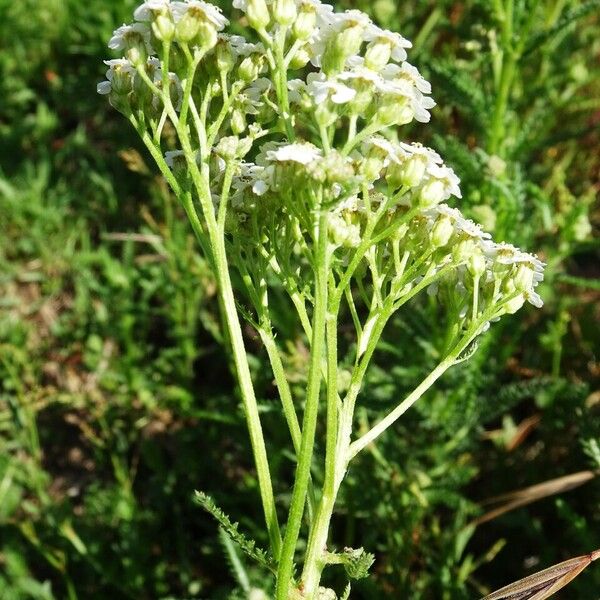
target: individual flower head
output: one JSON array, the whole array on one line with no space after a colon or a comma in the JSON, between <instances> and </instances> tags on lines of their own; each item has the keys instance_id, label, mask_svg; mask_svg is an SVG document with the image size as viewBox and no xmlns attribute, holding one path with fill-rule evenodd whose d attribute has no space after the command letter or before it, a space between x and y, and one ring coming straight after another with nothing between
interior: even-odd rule
<instances>
[{"instance_id":1,"label":"individual flower head","mask_svg":"<svg viewBox=\"0 0 600 600\"><path fill-rule=\"evenodd\" d=\"M310 73L307 79L307 91L314 101L315 105L319 105L329 100L335 104L345 104L351 101L356 95L356 91L340 82L336 78L328 79L324 73Z\"/></svg>"},{"instance_id":2,"label":"individual flower head","mask_svg":"<svg viewBox=\"0 0 600 600\"><path fill-rule=\"evenodd\" d=\"M418 195L420 204L425 208L436 205L446 200L451 196L462 197L459 186L460 180L456 175L452 169L444 165L430 164L427 168L425 183L423 185Z\"/></svg>"},{"instance_id":3,"label":"individual flower head","mask_svg":"<svg viewBox=\"0 0 600 600\"><path fill-rule=\"evenodd\" d=\"M398 156L399 160L396 164L392 164L388 170L386 177L389 184L396 189L400 187L411 188L415 188L421 184L430 166L438 165L442 163L442 159L436 152L429 148L425 147L418 143L412 144L401 142L398 147Z\"/></svg>"},{"instance_id":4,"label":"individual flower head","mask_svg":"<svg viewBox=\"0 0 600 600\"><path fill-rule=\"evenodd\" d=\"M264 30L269 24L271 18L266 0L233 0L232 6L242 11L246 14L250 26L260 32Z\"/></svg>"},{"instance_id":5,"label":"individual flower head","mask_svg":"<svg viewBox=\"0 0 600 600\"><path fill-rule=\"evenodd\" d=\"M424 94L430 94L432 90L431 85L420 73L417 68L407 62L403 62L400 66L392 63L388 64L380 71L383 78L389 81L400 80L405 80L411 83L419 91Z\"/></svg>"},{"instance_id":6,"label":"individual flower head","mask_svg":"<svg viewBox=\"0 0 600 600\"><path fill-rule=\"evenodd\" d=\"M321 150L312 144L308 143L295 143L283 145L274 150L268 150L266 154L267 160L271 162L293 162L303 165L307 165L321 158L322 154Z\"/></svg>"},{"instance_id":7,"label":"individual flower head","mask_svg":"<svg viewBox=\"0 0 600 600\"><path fill-rule=\"evenodd\" d=\"M406 49L411 48L413 44L398 33L384 30L372 24L366 28L364 40L370 42L365 53L365 59L368 66L377 70L383 68L392 59L397 62L405 61L407 57Z\"/></svg>"},{"instance_id":8,"label":"individual flower head","mask_svg":"<svg viewBox=\"0 0 600 600\"><path fill-rule=\"evenodd\" d=\"M171 6L170 0L147 0L135 9L134 14L134 18L136 21L149 22L151 21L160 14L168 14Z\"/></svg>"},{"instance_id":9,"label":"individual flower head","mask_svg":"<svg viewBox=\"0 0 600 600\"><path fill-rule=\"evenodd\" d=\"M347 60L358 53L362 45L365 31L371 22L366 14L357 10L350 10L343 13L334 13L324 12L318 16L318 31L311 43L311 60L314 65L322 68L325 73L330 74L340 72L344 69Z\"/></svg>"},{"instance_id":10,"label":"individual flower head","mask_svg":"<svg viewBox=\"0 0 600 600\"><path fill-rule=\"evenodd\" d=\"M154 50L150 42L151 34L150 30L144 23L135 23L131 25L125 24L115 30L107 46L112 50L126 52L126 56L132 63L136 64L144 62L148 56L154 54Z\"/></svg>"},{"instance_id":11,"label":"individual flower head","mask_svg":"<svg viewBox=\"0 0 600 600\"><path fill-rule=\"evenodd\" d=\"M135 77L136 71L130 61L126 59L111 59L103 62L109 67L106 73L106 80L97 84L97 92L103 95L107 95L111 93L122 94L126 94L130 92L132 88L133 78Z\"/></svg>"},{"instance_id":12,"label":"individual flower head","mask_svg":"<svg viewBox=\"0 0 600 600\"><path fill-rule=\"evenodd\" d=\"M222 13L220 8L208 2L200 0L187 0L184 2L178 1L171 4L173 16L176 22L186 18L193 18L201 22L205 22L210 24L219 31L222 31L229 22Z\"/></svg>"},{"instance_id":13,"label":"individual flower head","mask_svg":"<svg viewBox=\"0 0 600 600\"><path fill-rule=\"evenodd\" d=\"M236 58L241 57L247 57L253 54L263 54L265 50L263 43L250 43L242 36L236 35L221 34L219 35L219 39L226 41L230 46L233 53Z\"/></svg>"}]
</instances>

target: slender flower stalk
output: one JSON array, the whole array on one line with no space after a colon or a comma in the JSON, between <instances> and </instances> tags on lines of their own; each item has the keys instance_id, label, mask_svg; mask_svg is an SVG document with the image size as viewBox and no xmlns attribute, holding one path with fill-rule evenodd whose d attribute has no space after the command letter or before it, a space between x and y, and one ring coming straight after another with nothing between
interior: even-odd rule
<instances>
[{"instance_id":1,"label":"slender flower stalk","mask_svg":"<svg viewBox=\"0 0 600 600\"><path fill-rule=\"evenodd\" d=\"M401 126L413 121L428 122L434 105L430 85L406 59L411 43L398 34L380 29L362 11L337 12L319 0L234 0L233 7L242 12L256 42L226 31L230 21L213 4L200 0L147 0L134 13L135 23L118 28L109 45L125 56L105 62L109 70L97 90L131 121L180 203L215 274L227 340L235 368L253 453L271 555L249 552L275 576L268 590L277 600L333 598L336 592L321 587L322 571L330 564L344 564L349 577L365 577L373 557L359 548L337 552L329 541L332 516L350 461L387 431L455 363L466 360L491 323L528 303L542 305L536 289L543 277L543 265L537 258L505 243L498 243L449 204L461 199L459 178L434 150L399 140ZM435 298L452 320L439 363L399 405L356 439L354 416L368 369L389 319L425 293ZM296 460L292 494L281 537L279 519L286 507L276 505L274 489L286 486L272 481L268 452L241 326L242 317L257 330L266 350ZM286 293L310 352L305 390L298 394L289 384L277 323L268 300L274 287ZM352 316L356 344L347 388L341 387L339 325L346 312ZM316 461L323 461L323 481L316 481L310 472ZM323 455L315 449L320 423L325 434ZM307 540L304 556L299 556L300 540Z\"/></svg>"}]
</instances>

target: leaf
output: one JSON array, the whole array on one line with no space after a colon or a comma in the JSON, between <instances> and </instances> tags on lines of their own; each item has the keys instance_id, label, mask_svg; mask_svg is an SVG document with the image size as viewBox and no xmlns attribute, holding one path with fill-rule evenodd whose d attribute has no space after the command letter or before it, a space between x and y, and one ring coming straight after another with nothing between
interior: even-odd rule
<instances>
[{"instance_id":1,"label":"leaf","mask_svg":"<svg viewBox=\"0 0 600 600\"><path fill-rule=\"evenodd\" d=\"M436 62L431 64L432 73L435 77L437 85L442 89L450 100L465 114L481 128L482 124L482 116L486 114L487 110L485 98L481 90L481 84L469 75L465 69L460 69L448 62L444 63Z\"/></svg>"},{"instance_id":2,"label":"leaf","mask_svg":"<svg viewBox=\"0 0 600 600\"><path fill-rule=\"evenodd\" d=\"M554 26L547 30L541 32L534 36L525 49L523 56L529 54L537 49L550 39L553 38L563 31L568 26L590 14L595 10L600 8L600 0L590 0L564 13L561 18L556 22Z\"/></svg>"},{"instance_id":3,"label":"leaf","mask_svg":"<svg viewBox=\"0 0 600 600\"><path fill-rule=\"evenodd\" d=\"M348 577L356 580L368 577L370 568L375 560L375 556L371 553L366 552L363 548L354 549L352 548L345 548L343 552L339 553L326 553L326 562L329 564L341 564L344 568Z\"/></svg>"},{"instance_id":4,"label":"leaf","mask_svg":"<svg viewBox=\"0 0 600 600\"><path fill-rule=\"evenodd\" d=\"M592 562L600 557L600 549L591 553L562 562L504 587L486 596L480 600L545 600L564 587L576 577Z\"/></svg>"},{"instance_id":5,"label":"leaf","mask_svg":"<svg viewBox=\"0 0 600 600\"><path fill-rule=\"evenodd\" d=\"M215 518L221 527L223 532L250 558L264 568L265 568L276 574L277 568L275 562L270 553L256 546L256 542L246 536L238 530L239 524L232 522L230 518L216 505L211 497L201 491L195 491L194 501Z\"/></svg>"}]
</instances>

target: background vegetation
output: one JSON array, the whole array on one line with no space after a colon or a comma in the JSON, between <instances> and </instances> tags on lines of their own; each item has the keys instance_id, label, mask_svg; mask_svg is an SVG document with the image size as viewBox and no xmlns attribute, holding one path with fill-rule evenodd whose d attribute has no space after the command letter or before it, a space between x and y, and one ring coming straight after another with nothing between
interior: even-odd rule
<instances>
[{"instance_id":1,"label":"background vegetation","mask_svg":"<svg viewBox=\"0 0 600 600\"><path fill-rule=\"evenodd\" d=\"M114 28L130 18L135 0L0 0L0 479L0 596L3 600L220 598L245 597L248 581L260 586L262 573L237 565L234 550L220 539L214 522L192 502L194 488L206 491L252 535L261 539L260 512L244 423L223 346L212 278L181 213L127 124L94 92L108 54L105 44ZM377 554L374 577L355 586L352 598L471 599L542 567L600 547L600 404L598 243L600 167L600 2L573 0L386 0L338 1L340 7L358 7L415 42L411 60L432 80L437 104L431 126L404 134L437 148L463 179L463 209L500 237L539 253L548 264L544 311L508 318L494 327L472 360L456 368L352 469L335 522L335 545L364 546ZM429 339L440 331L438 314L425 303L391 326L365 389L359 418L365 423L396 400L435 359ZM264 352L251 329L247 330L281 505L288 501L292 462ZM283 335L292 381L305 378L306 345L291 322ZM591 566L562 597L590 599L599 595L600 569ZM500 506L523 505L500 515L489 514L491 498ZM508 499L500 495L543 483L547 484Z\"/></svg>"}]
</instances>

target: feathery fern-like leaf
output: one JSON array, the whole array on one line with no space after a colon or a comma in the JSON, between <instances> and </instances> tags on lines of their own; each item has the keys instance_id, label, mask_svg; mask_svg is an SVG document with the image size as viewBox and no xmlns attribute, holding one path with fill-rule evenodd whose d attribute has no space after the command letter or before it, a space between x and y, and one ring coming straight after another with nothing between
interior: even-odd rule
<instances>
[{"instance_id":1,"label":"feathery fern-like leaf","mask_svg":"<svg viewBox=\"0 0 600 600\"><path fill-rule=\"evenodd\" d=\"M275 573L276 571L276 565L274 560L270 553L258 547L255 541L249 538L239 531L239 524L233 521L216 505L211 497L201 491L196 491L194 496L195 502L201 506L206 511L214 517L221 527L222 531L239 547L242 552L261 566Z\"/></svg>"}]
</instances>

